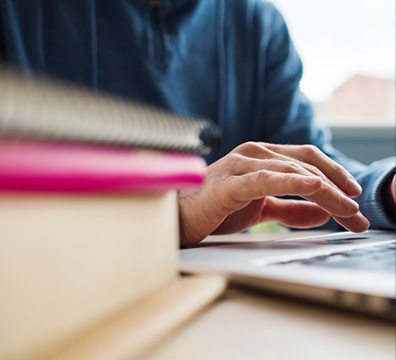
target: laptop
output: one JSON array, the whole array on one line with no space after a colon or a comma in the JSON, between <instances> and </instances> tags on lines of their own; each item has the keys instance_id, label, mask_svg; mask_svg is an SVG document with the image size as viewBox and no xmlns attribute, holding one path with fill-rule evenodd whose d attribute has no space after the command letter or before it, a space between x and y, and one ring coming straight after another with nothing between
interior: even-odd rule
<instances>
[{"instance_id":1,"label":"laptop","mask_svg":"<svg viewBox=\"0 0 396 360\"><path fill-rule=\"evenodd\" d=\"M200 244L187 248L181 249L179 253L181 270L188 273L214 272L226 275L232 282L286 295L306 299L350 309L378 316L390 320L396 320L396 280L395 273L396 247L395 232L369 230L363 233L340 232L301 237L292 232L270 241L267 234L244 234L210 237Z\"/></svg>"}]
</instances>

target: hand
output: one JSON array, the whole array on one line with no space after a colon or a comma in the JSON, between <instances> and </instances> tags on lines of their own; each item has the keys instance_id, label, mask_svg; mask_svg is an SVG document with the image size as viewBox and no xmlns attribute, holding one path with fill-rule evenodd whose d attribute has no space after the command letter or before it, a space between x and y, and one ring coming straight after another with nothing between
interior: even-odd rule
<instances>
[{"instance_id":1,"label":"hand","mask_svg":"<svg viewBox=\"0 0 396 360\"><path fill-rule=\"evenodd\" d=\"M393 197L393 205L395 205L396 203L396 174L395 174L392 181L391 185L391 189L390 189L392 197Z\"/></svg>"},{"instance_id":2,"label":"hand","mask_svg":"<svg viewBox=\"0 0 396 360\"><path fill-rule=\"evenodd\" d=\"M206 182L200 189L179 192L180 226L181 245L197 243L211 233L222 234L239 232L264 221L276 221L288 226L299 228L307 228L322 225L332 216L340 225L353 232L361 232L368 229L370 223L359 211L359 205L350 198L360 195L361 188L347 171L312 145L298 146L248 142L237 147L227 155L208 167ZM273 196L299 196L309 201L278 199Z\"/></svg>"}]
</instances>

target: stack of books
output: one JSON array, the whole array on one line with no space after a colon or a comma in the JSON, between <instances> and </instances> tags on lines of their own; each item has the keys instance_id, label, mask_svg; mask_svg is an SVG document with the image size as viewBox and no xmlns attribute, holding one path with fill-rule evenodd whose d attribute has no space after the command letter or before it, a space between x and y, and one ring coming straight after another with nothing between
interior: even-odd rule
<instances>
[{"instance_id":1,"label":"stack of books","mask_svg":"<svg viewBox=\"0 0 396 360\"><path fill-rule=\"evenodd\" d=\"M200 155L209 153L219 140L219 132L211 122L203 119L192 119L106 94L94 93L81 87L39 77L27 78L9 70L0 69L0 303L0 359L132 359L140 356L157 341L219 295L225 287L223 279L215 277L181 278L178 273L177 255L178 243L178 215L176 190L200 186L204 180L206 164Z\"/></svg>"}]
</instances>

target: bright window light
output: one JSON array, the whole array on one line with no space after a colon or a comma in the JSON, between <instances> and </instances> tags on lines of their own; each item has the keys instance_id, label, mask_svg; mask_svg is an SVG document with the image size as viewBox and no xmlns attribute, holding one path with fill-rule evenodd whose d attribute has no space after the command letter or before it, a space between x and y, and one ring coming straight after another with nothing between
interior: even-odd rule
<instances>
[{"instance_id":1,"label":"bright window light","mask_svg":"<svg viewBox=\"0 0 396 360\"><path fill-rule=\"evenodd\" d=\"M335 0L329 1L307 0L274 0L273 2L281 11L285 18L294 42L304 64L304 74L301 84L302 91L313 101L318 117L331 125L394 126L395 120L395 0Z\"/></svg>"}]
</instances>

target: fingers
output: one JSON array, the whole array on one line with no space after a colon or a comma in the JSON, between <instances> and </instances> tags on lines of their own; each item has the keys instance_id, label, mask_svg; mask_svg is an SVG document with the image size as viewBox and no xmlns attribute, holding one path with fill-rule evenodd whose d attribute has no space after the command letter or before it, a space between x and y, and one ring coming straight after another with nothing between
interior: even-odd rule
<instances>
[{"instance_id":1,"label":"fingers","mask_svg":"<svg viewBox=\"0 0 396 360\"><path fill-rule=\"evenodd\" d=\"M315 204L335 218L337 222L349 230L356 232L361 232L367 230L369 223L359 212L359 207L357 203L349 198L335 187L328 184L319 177L290 173L275 172L266 170L260 170L255 172L233 177L226 186L232 196L226 199L229 201L225 206L229 209L240 209L247 202L268 196L284 196L289 195L302 197Z\"/></svg>"},{"instance_id":2,"label":"fingers","mask_svg":"<svg viewBox=\"0 0 396 360\"><path fill-rule=\"evenodd\" d=\"M180 234L181 242L187 244L198 242L212 232L233 231L240 231L258 222L271 219L293 227L309 227L321 225L331 216L341 225L350 231L357 232L365 231L369 227L369 223L359 211L359 205L350 198L360 194L361 188L347 171L313 146L274 145L254 142L240 145L227 155L209 166L205 183L201 188L186 192L179 192ZM289 201L272 198L275 196L297 196L305 198L308 202Z\"/></svg>"},{"instance_id":3,"label":"fingers","mask_svg":"<svg viewBox=\"0 0 396 360\"><path fill-rule=\"evenodd\" d=\"M343 217L350 217L356 214L359 210L359 206L356 202L345 195L335 188L324 183L319 191L311 195L305 196L301 196L306 199L317 204L327 211L332 215Z\"/></svg>"},{"instance_id":4,"label":"fingers","mask_svg":"<svg viewBox=\"0 0 396 360\"><path fill-rule=\"evenodd\" d=\"M321 151L313 145L305 145L301 146L293 145L281 145L264 144L268 149L282 155L287 156L312 166L314 167L309 170L317 169L327 177L332 182L350 197L355 197L360 195L362 190L360 186L356 181L343 167L327 156Z\"/></svg>"},{"instance_id":5,"label":"fingers","mask_svg":"<svg viewBox=\"0 0 396 360\"><path fill-rule=\"evenodd\" d=\"M240 202L244 202L262 198L266 196L299 196L304 198L319 205L328 212L343 217L347 217L357 213L360 208L357 203L345 195L335 187L329 185L323 181L320 177L309 175L305 173L301 174L278 172L266 170L259 170L254 172L250 172L241 176L236 176L231 179L228 184L225 184L233 195L231 199ZM232 209L237 204L229 204Z\"/></svg>"},{"instance_id":6,"label":"fingers","mask_svg":"<svg viewBox=\"0 0 396 360\"><path fill-rule=\"evenodd\" d=\"M288 174L266 170L259 170L259 171L248 173L240 176L236 176L229 180L228 184L224 184L229 190L230 194L232 194L231 201L240 202L245 202L265 197L266 196L285 196L289 195L296 196L308 196L318 192L323 183L319 177L302 175L300 174ZM237 204L230 204L230 207L233 207Z\"/></svg>"},{"instance_id":7,"label":"fingers","mask_svg":"<svg viewBox=\"0 0 396 360\"><path fill-rule=\"evenodd\" d=\"M333 217L341 226L350 231L357 233L367 231L370 226L370 224L368 220L359 212L358 213L351 217L347 218L337 217L339 216L333 216Z\"/></svg>"},{"instance_id":8,"label":"fingers","mask_svg":"<svg viewBox=\"0 0 396 360\"><path fill-rule=\"evenodd\" d=\"M246 167L244 171L254 173L249 180L245 179L246 184L257 182L255 186L260 186L258 194L265 195L297 195L317 204L332 215L341 218L347 218L354 217L354 222L342 220L338 221L356 230L356 220L360 225L359 230L365 230L368 224L362 215L358 215L359 207L357 203L349 198L360 194L361 188L347 171L315 147L311 146L276 145L261 143L245 143L235 150L244 157ZM317 177L321 179L322 183L319 189L314 192L315 188L304 186L302 179L296 176L288 177L292 174L310 177ZM262 169L282 174L281 178L274 175L259 173ZM266 182L265 188L260 184ZM313 193L309 194L310 189Z\"/></svg>"},{"instance_id":9,"label":"fingers","mask_svg":"<svg viewBox=\"0 0 396 360\"><path fill-rule=\"evenodd\" d=\"M266 197L266 198L253 201L247 206L240 210L235 212L226 218L222 223L212 234L228 234L242 231L262 222L270 221L274 221L296 228L308 228L322 225L328 221L330 217L328 213L315 204L305 201L279 199L272 197Z\"/></svg>"},{"instance_id":10,"label":"fingers","mask_svg":"<svg viewBox=\"0 0 396 360\"><path fill-rule=\"evenodd\" d=\"M294 173L309 176L314 176L321 177L324 182L333 187L341 191L339 188L318 169L311 165L307 164L295 159L289 158L289 157L277 154L272 154L273 158L269 159L248 159L243 160L247 163L247 167L251 173L252 172L264 169L284 173Z\"/></svg>"},{"instance_id":11,"label":"fingers","mask_svg":"<svg viewBox=\"0 0 396 360\"><path fill-rule=\"evenodd\" d=\"M330 214L317 205L306 201L278 199L277 198L267 197L266 202L265 213L264 218L270 221L274 221L282 223L283 225L295 228L309 228L324 225L330 218Z\"/></svg>"},{"instance_id":12,"label":"fingers","mask_svg":"<svg viewBox=\"0 0 396 360\"><path fill-rule=\"evenodd\" d=\"M265 210L267 215L266 219L279 222L286 226L297 228L306 228L320 226L326 223L329 219L330 215L318 205L307 201L289 200L280 199L268 197L266 200L266 206ZM365 231L369 228L370 224L366 218L359 212L356 214L347 218L343 218L333 215L333 218L342 226L346 229L353 232L361 232Z\"/></svg>"}]
</instances>

